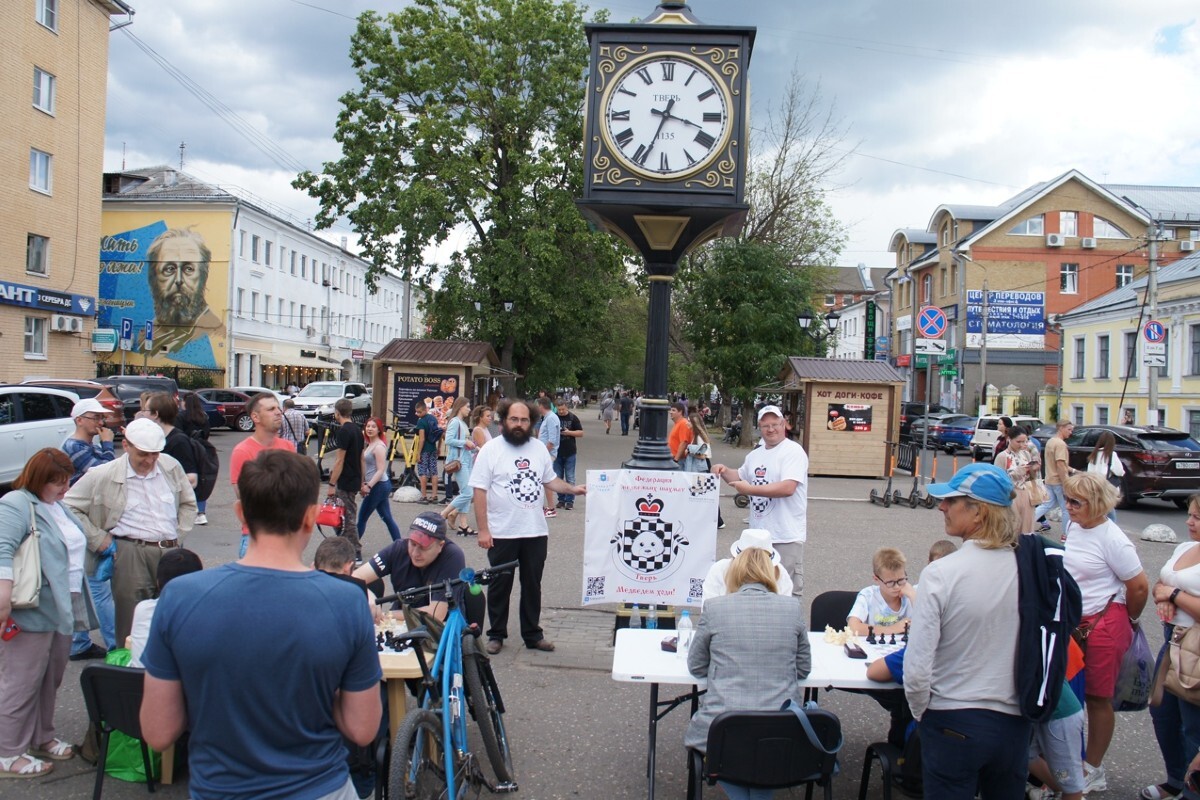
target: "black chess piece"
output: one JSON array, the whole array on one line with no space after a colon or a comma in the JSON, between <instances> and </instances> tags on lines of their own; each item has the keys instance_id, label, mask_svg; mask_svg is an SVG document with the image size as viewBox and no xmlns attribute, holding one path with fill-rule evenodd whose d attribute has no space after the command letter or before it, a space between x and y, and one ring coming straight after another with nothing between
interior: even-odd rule
<instances>
[{"instance_id":1,"label":"black chess piece","mask_svg":"<svg viewBox=\"0 0 1200 800\"><path fill-rule=\"evenodd\" d=\"M892 632L891 635L889 643L890 645L894 645L898 642L896 642L896 637L895 632Z\"/></svg>"},{"instance_id":2,"label":"black chess piece","mask_svg":"<svg viewBox=\"0 0 1200 800\"><path fill-rule=\"evenodd\" d=\"M871 624L868 627L868 634L866 640L867 643L872 645L876 644L876 638L874 632L874 628Z\"/></svg>"},{"instance_id":3,"label":"black chess piece","mask_svg":"<svg viewBox=\"0 0 1200 800\"><path fill-rule=\"evenodd\" d=\"M903 643L907 644L909 640L909 632L910 622L906 621L903 632L902 639Z\"/></svg>"}]
</instances>

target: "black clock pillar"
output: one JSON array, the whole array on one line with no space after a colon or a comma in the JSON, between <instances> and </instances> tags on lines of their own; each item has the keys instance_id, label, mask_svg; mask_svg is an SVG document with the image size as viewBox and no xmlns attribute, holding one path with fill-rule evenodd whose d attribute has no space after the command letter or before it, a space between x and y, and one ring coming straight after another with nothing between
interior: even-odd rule
<instances>
[{"instance_id":1,"label":"black clock pillar","mask_svg":"<svg viewBox=\"0 0 1200 800\"><path fill-rule=\"evenodd\" d=\"M672 284L680 260L695 247L718 236L736 235L745 219L744 188L748 130L747 73L755 28L701 25L684 2L662 2L642 23L588 25L591 54L584 134L585 185L578 207L590 221L622 239L644 258L650 288L644 390L638 440L626 468L673 469L677 466L668 448L668 338Z\"/></svg>"}]
</instances>

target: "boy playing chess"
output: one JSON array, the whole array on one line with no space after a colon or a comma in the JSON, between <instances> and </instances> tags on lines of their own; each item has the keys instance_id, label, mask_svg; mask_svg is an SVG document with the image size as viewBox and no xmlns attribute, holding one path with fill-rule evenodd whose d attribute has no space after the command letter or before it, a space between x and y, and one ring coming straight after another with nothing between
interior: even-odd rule
<instances>
[{"instance_id":1,"label":"boy playing chess","mask_svg":"<svg viewBox=\"0 0 1200 800\"><path fill-rule=\"evenodd\" d=\"M873 629L874 635L903 633L912 616L912 602L916 592L907 580L905 555L896 548L884 547L876 551L872 559L874 583L860 591L847 618L847 625L856 635L866 635Z\"/></svg>"}]
</instances>

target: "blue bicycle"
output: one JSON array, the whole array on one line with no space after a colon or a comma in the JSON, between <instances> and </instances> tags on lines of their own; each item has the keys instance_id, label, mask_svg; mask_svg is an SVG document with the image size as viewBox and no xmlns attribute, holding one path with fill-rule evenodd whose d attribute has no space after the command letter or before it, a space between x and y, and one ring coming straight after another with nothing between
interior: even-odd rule
<instances>
[{"instance_id":1,"label":"blue bicycle","mask_svg":"<svg viewBox=\"0 0 1200 800\"><path fill-rule=\"evenodd\" d=\"M391 754L388 797L409 800L453 800L469 787L487 787L492 793L516 792L511 753L503 722L504 706L490 661L478 644L479 626L469 625L461 608L460 590L477 594L499 574L514 571L518 563L514 561L477 572L466 567L459 578L381 598L379 604L396 600L411 608L427 604L431 593L437 589L445 593L448 611L431 666L427 660L424 644L435 637L426 629L418 629L394 636L394 643L413 645L421 668L420 707L408 713L396 734ZM465 709L476 720L492 774L490 778L484 774L478 758L470 750Z\"/></svg>"}]
</instances>

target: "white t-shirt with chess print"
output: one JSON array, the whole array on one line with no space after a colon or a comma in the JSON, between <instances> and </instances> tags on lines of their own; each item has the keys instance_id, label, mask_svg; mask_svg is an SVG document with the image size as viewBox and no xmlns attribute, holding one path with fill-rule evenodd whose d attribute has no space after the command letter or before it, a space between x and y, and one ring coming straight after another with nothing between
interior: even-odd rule
<instances>
[{"instance_id":1,"label":"white t-shirt with chess print","mask_svg":"<svg viewBox=\"0 0 1200 800\"><path fill-rule=\"evenodd\" d=\"M809 459L801 445L791 439L785 439L771 449L761 445L749 453L738 473L740 478L754 485L764 485L783 480L795 480L798 484L796 491L790 496L779 498L750 496L750 521L748 527L769 530L772 535L772 542L806 542L807 478Z\"/></svg>"},{"instance_id":2,"label":"white t-shirt with chess print","mask_svg":"<svg viewBox=\"0 0 1200 800\"><path fill-rule=\"evenodd\" d=\"M889 626L894 625L904 619L912 619L912 610L907 597L901 595L901 605L899 610L892 609L883 597L880 588L875 585L863 588L858 594L848 617L854 617L871 626Z\"/></svg>"},{"instance_id":3,"label":"white t-shirt with chess print","mask_svg":"<svg viewBox=\"0 0 1200 800\"><path fill-rule=\"evenodd\" d=\"M493 439L480 448L471 472L469 486L487 491L487 518L491 535L498 539L526 538L549 535L543 510L544 496L543 484L554 480L553 463L544 445L534 439L519 447L513 446L501 436Z\"/></svg>"}]
</instances>

